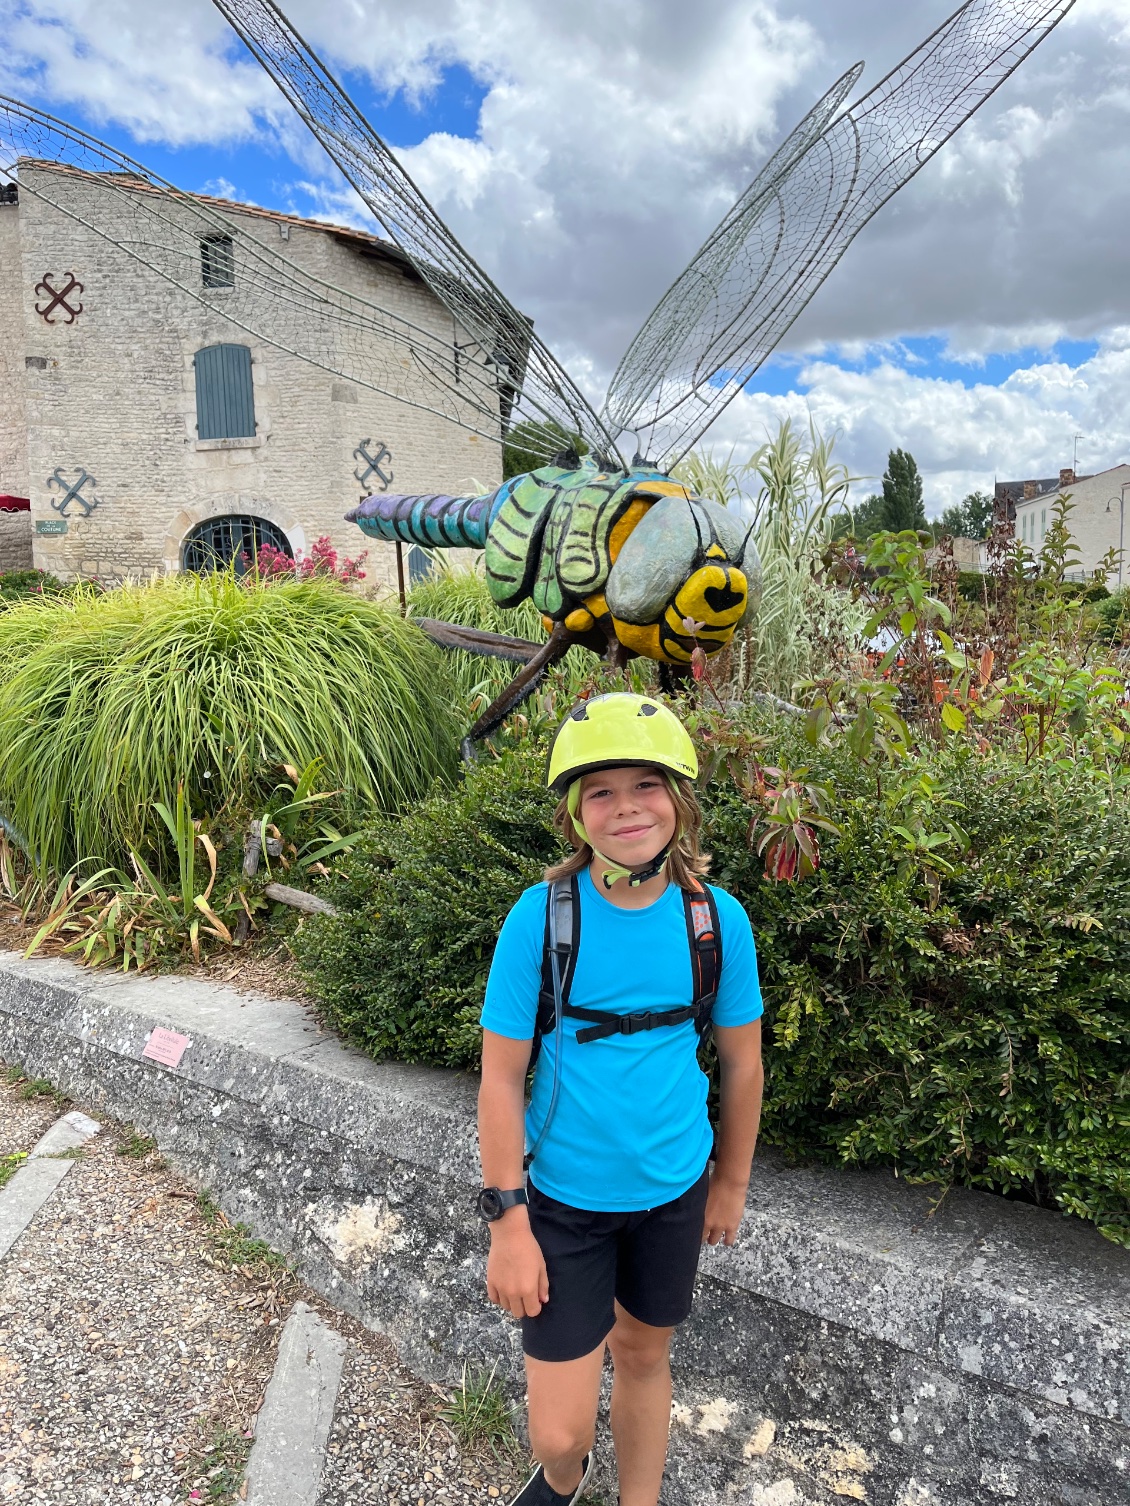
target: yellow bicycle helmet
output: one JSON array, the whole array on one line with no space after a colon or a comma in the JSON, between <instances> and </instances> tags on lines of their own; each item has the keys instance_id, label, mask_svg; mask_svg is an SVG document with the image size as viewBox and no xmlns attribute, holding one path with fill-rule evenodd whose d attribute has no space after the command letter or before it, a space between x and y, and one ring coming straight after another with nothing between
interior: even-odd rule
<instances>
[{"instance_id":1,"label":"yellow bicycle helmet","mask_svg":"<svg viewBox=\"0 0 1130 1506\"><path fill-rule=\"evenodd\" d=\"M682 724L666 706L646 696L624 692L598 695L573 707L558 729L548 754L547 786L560 795L580 776L600 769L635 765L659 767L674 775L692 779L698 776L698 761L691 739Z\"/></svg>"}]
</instances>

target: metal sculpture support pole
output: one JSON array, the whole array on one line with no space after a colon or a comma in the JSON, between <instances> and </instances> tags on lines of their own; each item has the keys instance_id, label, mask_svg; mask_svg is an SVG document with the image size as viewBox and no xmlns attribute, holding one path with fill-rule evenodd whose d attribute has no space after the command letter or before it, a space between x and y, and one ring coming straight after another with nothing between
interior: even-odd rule
<instances>
[{"instance_id":1,"label":"metal sculpture support pole","mask_svg":"<svg viewBox=\"0 0 1130 1506\"><path fill-rule=\"evenodd\" d=\"M403 551L403 544L398 540L395 545L396 553L398 587L401 615L406 617L407 611Z\"/></svg>"}]
</instances>

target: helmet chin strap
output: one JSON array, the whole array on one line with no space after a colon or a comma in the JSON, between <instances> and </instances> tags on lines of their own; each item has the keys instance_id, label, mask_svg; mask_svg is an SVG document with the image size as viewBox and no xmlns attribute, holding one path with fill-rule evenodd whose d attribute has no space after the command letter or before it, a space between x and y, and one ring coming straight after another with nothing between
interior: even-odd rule
<instances>
[{"instance_id":1,"label":"helmet chin strap","mask_svg":"<svg viewBox=\"0 0 1130 1506\"><path fill-rule=\"evenodd\" d=\"M631 869L608 858L596 849L578 815L582 781L578 778L570 786L567 793L567 806L574 828L581 840L589 846L601 867L601 879L605 889L610 890L618 880L625 878L630 888L637 887L659 876L665 867L678 832L647 865L637 869ZM678 786L673 776L668 773L667 778L674 792L678 793Z\"/></svg>"}]
</instances>

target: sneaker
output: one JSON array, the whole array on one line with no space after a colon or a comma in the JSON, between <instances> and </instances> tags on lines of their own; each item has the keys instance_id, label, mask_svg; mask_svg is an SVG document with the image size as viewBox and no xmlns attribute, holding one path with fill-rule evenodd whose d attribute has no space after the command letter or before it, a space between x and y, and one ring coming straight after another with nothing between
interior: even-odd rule
<instances>
[{"instance_id":1,"label":"sneaker","mask_svg":"<svg viewBox=\"0 0 1130 1506\"><path fill-rule=\"evenodd\" d=\"M581 1481L571 1496L564 1497L552 1490L545 1478L542 1466L539 1464L524 1487L512 1501L511 1506L554 1506L563 1501L569 1506L574 1506L580 1499L583 1491L591 1476L593 1468L593 1455L591 1451L583 1460L583 1473Z\"/></svg>"}]
</instances>

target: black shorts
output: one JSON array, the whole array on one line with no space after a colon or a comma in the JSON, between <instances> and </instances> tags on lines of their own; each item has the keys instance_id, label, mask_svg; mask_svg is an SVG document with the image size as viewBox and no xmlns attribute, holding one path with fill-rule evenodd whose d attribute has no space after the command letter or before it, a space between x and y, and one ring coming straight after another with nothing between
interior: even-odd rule
<instances>
[{"instance_id":1,"label":"black shorts","mask_svg":"<svg viewBox=\"0 0 1130 1506\"><path fill-rule=\"evenodd\" d=\"M675 1327L689 1316L701 1246L709 1178L708 1170L681 1196L653 1209L630 1212L582 1211L542 1194L531 1182L528 1188L530 1223L547 1265L549 1300L536 1318L522 1318L524 1353L535 1359L560 1362L580 1358L598 1348L615 1324L614 1300L638 1321L656 1327Z\"/></svg>"}]
</instances>

